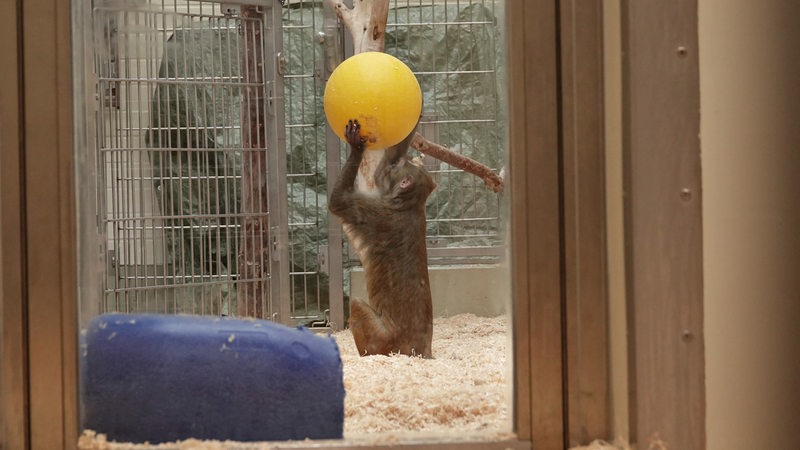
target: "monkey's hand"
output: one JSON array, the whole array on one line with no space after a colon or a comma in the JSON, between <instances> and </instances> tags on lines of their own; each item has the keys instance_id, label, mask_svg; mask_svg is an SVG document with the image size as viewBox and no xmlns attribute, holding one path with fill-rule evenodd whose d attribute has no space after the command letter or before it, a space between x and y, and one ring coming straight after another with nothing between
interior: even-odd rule
<instances>
[{"instance_id":1,"label":"monkey's hand","mask_svg":"<svg viewBox=\"0 0 800 450\"><path fill-rule=\"evenodd\" d=\"M359 211L357 206L359 202L354 200L354 185L364 152L366 139L360 136L360 125L356 119L350 119L346 127L344 136L351 147L351 151L336 183L330 197L329 204L329 208L331 212L339 217L345 222L355 222L358 218Z\"/></svg>"},{"instance_id":2,"label":"monkey's hand","mask_svg":"<svg viewBox=\"0 0 800 450\"><path fill-rule=\"evenodd\" d=\"M344 133L348 143L351 147L354 152L363 152L366 141L366 138L360 135L360 126L359 122L355 119L351 119L346 126L345 133Z\"/></svg>"}]
</instances>

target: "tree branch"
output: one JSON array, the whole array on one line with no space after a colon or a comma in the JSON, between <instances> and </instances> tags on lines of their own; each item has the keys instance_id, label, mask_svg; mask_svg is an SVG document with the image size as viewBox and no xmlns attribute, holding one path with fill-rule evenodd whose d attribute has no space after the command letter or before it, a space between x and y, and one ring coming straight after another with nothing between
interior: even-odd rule
<instances>
[{"instance_id":1,"label":"tree branch","mask_svg":"<svg viewBox=\"0 0 800 450\"><path fill-rule=\"evenodd\" d=\"M504 181L501 175L494 172L489 167L470 158L452 151L436 143L431 142L418 133L412 138L411 146L423 153L481 178L487 186L496 193L502 192L504 188Z\"/></svg>"},{"instance_id":2,"label":"tree branch","mask_svg":"<svg viewBox=\"0 0 800 450\"><path fill-rule=\"evenodd\" d=\"M383 52L385 41L385 33L388 16L389 0L354 0L352 8L348 8L342 1L326 0L325 2L334 10L351 35L355 54L370 51L376 51Z\"/></svg>"}]
</instances>

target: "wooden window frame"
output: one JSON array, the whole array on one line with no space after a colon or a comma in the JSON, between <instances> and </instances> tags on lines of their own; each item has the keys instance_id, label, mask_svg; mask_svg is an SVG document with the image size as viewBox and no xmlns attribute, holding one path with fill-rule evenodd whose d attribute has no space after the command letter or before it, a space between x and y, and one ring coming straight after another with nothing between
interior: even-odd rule
<instances>
[{"instance_id":1,"label":"wooden window frame","mask_svg":"<svg viewBox=\"0 0 800 450\"><path fill-rule=\"evenodd\" d=\"M624 0L622 4L623 154L625 201L627 311L628 327L630 440L645 448L662 440L670 448L705 449L705 368L703 322L703 243L700 142L700 104L697 0L672 0L668 2L646 2Z\"/></svg>"}]
</instances>

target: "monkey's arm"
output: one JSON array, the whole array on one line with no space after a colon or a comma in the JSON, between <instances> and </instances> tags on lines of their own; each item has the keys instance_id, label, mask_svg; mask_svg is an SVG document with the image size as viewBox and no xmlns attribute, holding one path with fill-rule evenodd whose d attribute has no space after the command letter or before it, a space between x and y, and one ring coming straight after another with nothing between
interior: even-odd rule
<instances>
[{"instance_id":1,"label":"monkey's arm","mask_svg":"<svg viewBox=\"0 0 800 450\"><path fill-rule=\"evenodd\" d=\"M352 216L355 212L353 206L356 203L353 197L357 195L354 191L354 185L357 174L364 152L364 140L360 135L360 124L355 120L350 120L346 126L345 135L350 146L351 150L347 160L343 168L339 178L331 194L329 208L331 212L345 220L353 220Z\"/></svg>"},{"instance_id":2,"label":"monkey's arm","mask_svg":"<svg viewBox=\"0 0 800 450\"><path fill-rule=\"evenodd\" d=\"M416 125L406 138L399 143L387 149L384 156L376 169L376 174L381 173L386 166L394 164L406 155L412 140L416 132Z\"/></svg>"}]
</instances>

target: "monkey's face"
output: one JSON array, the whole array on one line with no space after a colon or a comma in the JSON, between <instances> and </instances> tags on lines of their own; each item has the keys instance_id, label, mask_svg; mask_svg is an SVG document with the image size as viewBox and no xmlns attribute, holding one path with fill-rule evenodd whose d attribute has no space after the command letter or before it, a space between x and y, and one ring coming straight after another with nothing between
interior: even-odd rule
<instances>
[{"instance_id":1,"label":"monkey's face","mask_svg":"<svg viewBox=\"0 0 800 450\"><path fill-rule=\"evenodd\" d=\"M413 207L423 204L436 185L429 173L427 172L421 164L416 164L407 158L402 158L387 168L387 173L383 174L378 181L382 193L391 197L394 202L402 205L402 209Z\"/></svg>"}]
</instances>

